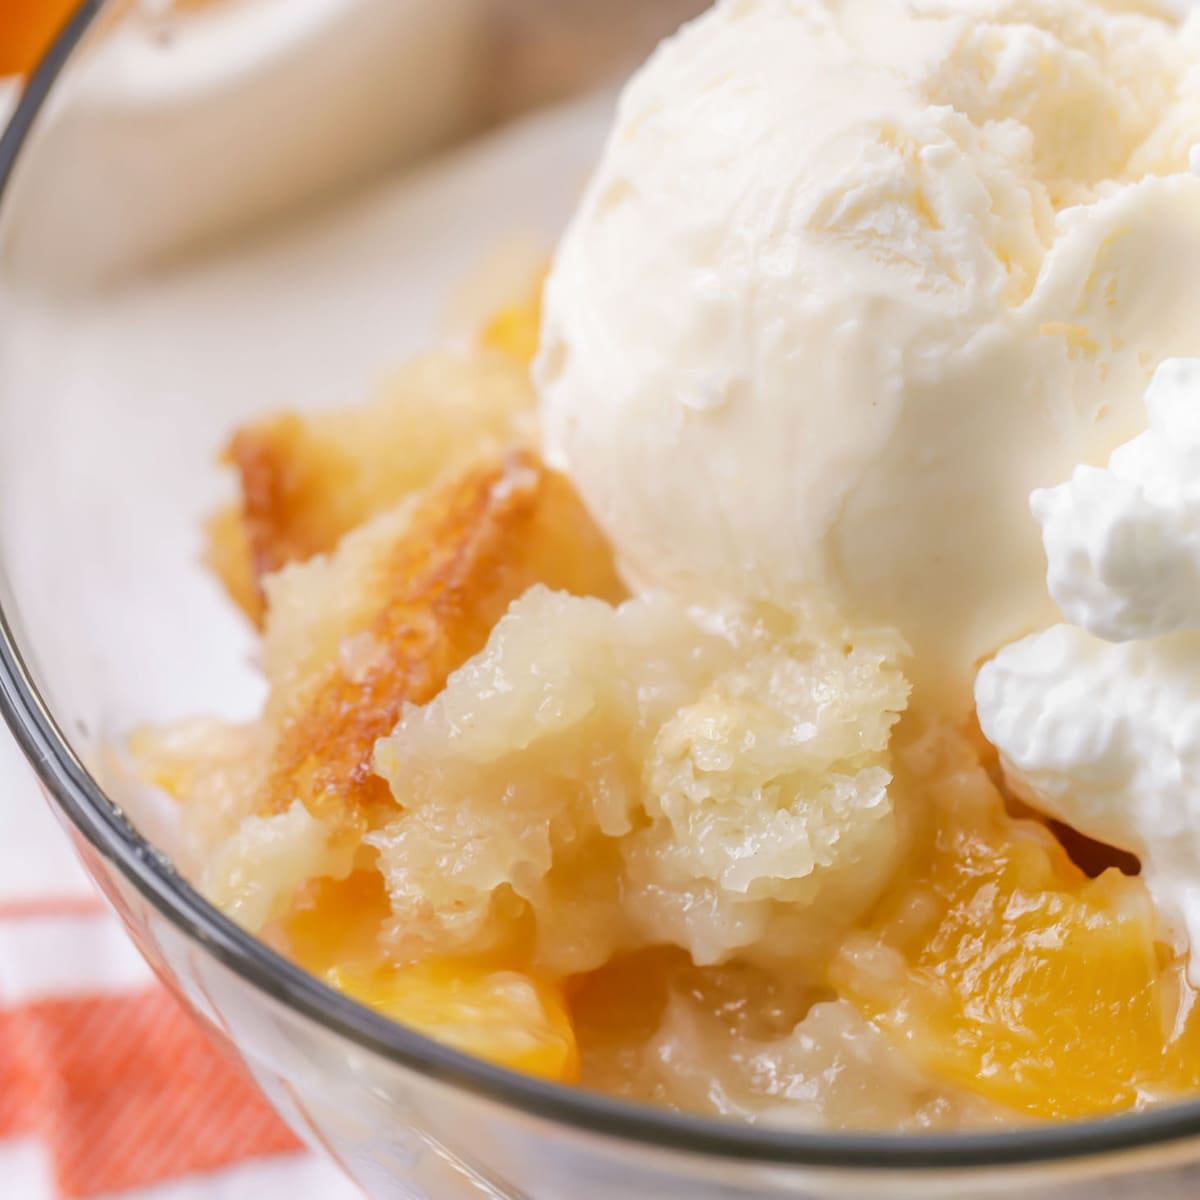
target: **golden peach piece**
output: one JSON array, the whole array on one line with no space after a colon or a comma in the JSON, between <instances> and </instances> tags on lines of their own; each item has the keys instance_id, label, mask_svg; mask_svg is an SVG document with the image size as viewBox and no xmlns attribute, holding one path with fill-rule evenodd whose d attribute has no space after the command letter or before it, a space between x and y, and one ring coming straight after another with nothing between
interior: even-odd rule
<instances>
[{"instance_id":1,"label":"golden peach piece","mask_svg":"<svg viewBox=\"0 0 1200 1200\"><path fill-rule=\"evenodd\" d=\"M572 1026L559 988L551 983L517 971L451 960L432 960L410 966L359 972L336 968L327 975L328 983L379 1012L446 1045L506 1067L532 1075L566 1083L578 1078L579 1058Z\"/></svg>"},{"instance_id":2,"label":"golden peach piece","mask_svg":"<svg viewBox=\"0 0 1200 1200\"><path fill-rule=\"evenodd\" d=\"M542 289L543 277L539 277L535 289L523 300L510 304L496 313L484 328L480 339L482 347L504 354L517 363L527 367L532 363L539 345L542 317Z\"/></svg>"},{"instance_id":3,"label":"golden peach piece","mask_svg":"<svg viewBox=\"0 0 1200 1200\"><path fill-rule=\"evenodd\" d=\"M1181 1093L1200 1085L1200 1023L1180 964L1162 940L1145 884L1111 867L1090 879L1041 824L1009 816L983 769L967 769L929 796L932 826L915 849L891 894L864 931L846 940L833 965L830 983L909 1054L919 1069L994 1103L1035 1118L1066 1118L1105 1114L1142 1105L1147 1097Z\"/></svg>"}]
</instances>

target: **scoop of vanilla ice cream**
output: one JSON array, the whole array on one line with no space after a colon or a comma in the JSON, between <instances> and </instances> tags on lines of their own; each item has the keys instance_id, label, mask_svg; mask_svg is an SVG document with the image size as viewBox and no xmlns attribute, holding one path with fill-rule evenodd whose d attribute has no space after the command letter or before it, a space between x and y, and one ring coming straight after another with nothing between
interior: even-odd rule
<instances>
[{"instance_id":1,"label":"scoop of vanilla ice cream","mask_svg":"<svg viewBox=\"0 0 1200 1200\"><path fill-rule=\"evenodd\" d=\"M1200 266L1200 180L1188 171L1191 131L1200 130L1200 27L1083 0L726 0L663 46L625 91L607 150L559 250L547 289L544 338L536 368L549 459L569 472L611 537L630 580L680 590L700 600L750 596L827 607L847 624L894 624L911 643L918 702L967 707L976 663L1006 641L1054 620L1027 496L1083 462L1096 462L1142 426L1138 398L1155 363L1172 354L1200 353L1193 284Z\"/></svg>"}]
</instances>

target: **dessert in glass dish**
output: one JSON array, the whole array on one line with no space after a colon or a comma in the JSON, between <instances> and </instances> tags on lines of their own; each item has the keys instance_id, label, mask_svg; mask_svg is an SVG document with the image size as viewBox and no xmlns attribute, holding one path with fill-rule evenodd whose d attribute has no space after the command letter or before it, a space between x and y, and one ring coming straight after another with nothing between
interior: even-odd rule
<instances>
[{"instance_id":1,"label":"dessert in glass dish","mask_svg":"<svg viewBox=\"0 0 1200 1200\"><path fill-rule=\"evenodd\" d=\"M137 731L130 744L140 772L178 801L187 835L181 861L206 894L244 926L349 996L439 1040L519 1071L693 1112L834 1128L947 1129L1113 1113L1176 1098L1200 1087L1198 734L1200 682L1200 362L1193 292L1200 245L1200 22L1145 4L1073 0L724 0L660 47L625 90L606 149L548 270L490 319L470 348L439 348L404 367L369 404L314 416L282 415L233 431L225 457L241 494L209 524L210 563L260 633L267 699L256 721L202 719Z\"/></svg>"}]
</instances>

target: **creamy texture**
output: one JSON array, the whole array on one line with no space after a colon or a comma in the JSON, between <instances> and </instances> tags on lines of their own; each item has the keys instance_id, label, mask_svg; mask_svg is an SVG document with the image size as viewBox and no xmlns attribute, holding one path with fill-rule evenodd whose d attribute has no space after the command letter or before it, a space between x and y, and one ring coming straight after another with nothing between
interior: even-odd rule
<instances>
[{"instance_id":1,"label":"creamy texture","mask_svg":"<svg viewBox=\"0 0 1200 1200\"><path fill-rule=\"evenodd\" d=\"M1114 452L1106 469L1079 467L1067 483L1032 495L1031 506L1042 525L1050 589L1068 622L1005 648L980 671L975 686L979 720L984 733L999 750L1007 775L1032 803L1086 834L1138 855L1148 884L1163 915L1195 946L1200 928L1200 360L1164 362L1146 396L1149 430ZM1200 962L1193 958L1189 973L1200 984Z\"/></svg>"},{"instance_id":2,"label":"creamy texture","mask_svg":"<svg viewBox=\"0 0 1200 1200\"><path fill-rule=\"evenodd\" d=\"M1200 637L1190 634L1117 645L1105 643L1070 625L1058 625L1006 648L979 672L976 689L980 724L986 737L999 749L1007 777L1034 806L1090 836L1138 855L1155 904L1182 940L1195 946L1200 938ZM1200 959L1192 956L1188 975L1200 987Z\"/></svg>"},{"instance_id":3,"label":"creamy texture","mask_svg":"<svg viewBox=\"0 0 1200 1200\"><path fill-rule=\"evenodd\" d=\"M1048 565L1047 585L1067 621L1114 643L1200 628L1200 360L1165 361L1156 373L1146 397L1149 430L1113 452L1106 469L1080 465L1066 484L1032 493L1030 506L1041 524Z\"/></svg>"},{"instance_id":4,"label":"creamy texture","mask_svg":"<svg viewBox=\"0 0 1200 1200\"><path fill-rule=\"evenodd\" d=\"M1082 462L1098 461L1141 425L1136 400L1157 360L1200 350L1192 284L1200 264L1200 181L1187 171L1192 129L1200 128L1200 23L1183 25L1081 1L967 0L883 6L863 0L726 0L663 47L627 89L606 153L560 249L547 290L545 336L536 369L551 460L568 470L614 542L629 578L706 598L759 595L833 609L846 623L892 623L911 643L918 700L966 709L976 663L1006 641L1054 620L1026 498Z\"/></svg>"}]
</instances>

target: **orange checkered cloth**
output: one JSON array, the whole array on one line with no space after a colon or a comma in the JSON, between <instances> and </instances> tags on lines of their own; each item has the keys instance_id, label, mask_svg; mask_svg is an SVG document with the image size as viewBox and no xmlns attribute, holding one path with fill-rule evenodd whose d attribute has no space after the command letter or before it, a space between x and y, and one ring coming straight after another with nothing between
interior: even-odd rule
<instances>
[{"instance_id":1,"label":"orange checkered cloth","mask_svg":"<svg viewBox=\"0 0 1200 1200\"><path fill-rule=\"evenodd\" d=\"M0 1195L13 1200L221 1200L347 1200L359 1194L328 1165L305 1152L250 1083L220 1052L152 975L107 907L97 898L9 737L0 725Z\"/></svg>"}]
</instances>

